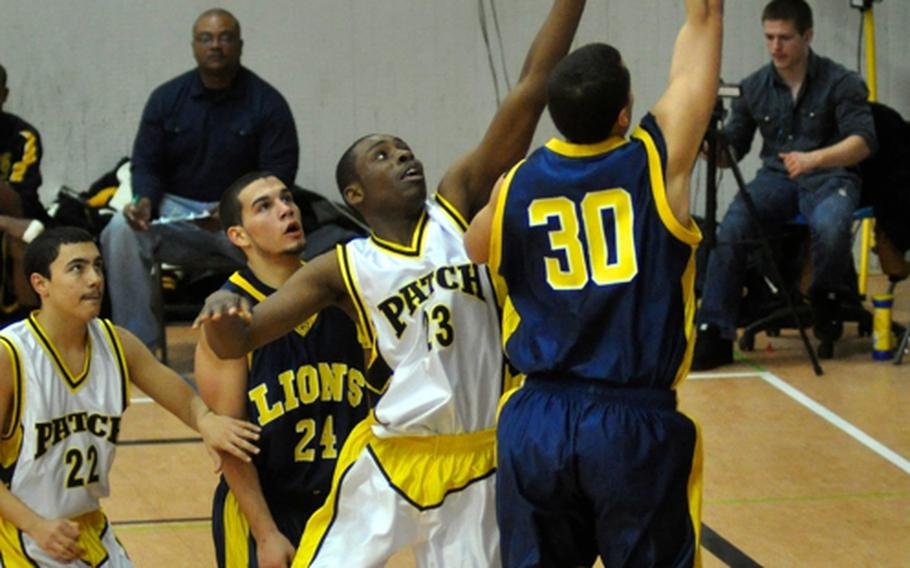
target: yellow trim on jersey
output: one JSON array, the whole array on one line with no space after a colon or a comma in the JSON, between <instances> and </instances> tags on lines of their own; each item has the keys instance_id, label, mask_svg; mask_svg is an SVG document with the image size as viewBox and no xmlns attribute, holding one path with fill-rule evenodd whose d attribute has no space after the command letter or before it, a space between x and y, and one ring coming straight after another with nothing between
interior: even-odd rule
<instances>
[{"instance_id":1,"label":"yellow trim on jersey","mask_svg":"<svg viewBox=\"0 0 910 568\"><path fill-rule=\"evenodd\" d=\"M1 424L2 432L2 439L6 440L10 438L16 430L21 418L22 398L24 396L23 387L23 380L22 359L17 347L11 340L4 336L0 336L0 341L6 348L9 353L13 380L12 385L12 411L7 418L9 426L8 429Z\"/></svg>"},{"instance_id":2,"label":"yellow trim on jersey","mask_svg":"<svg viewBox=\"0 0 910 568\"><path fill-rule=\"evenodd\" d=\"M106 530L111 530L109 523L103 512L99 509L69 519L79 525L79 536L77 542L84 552L79 561L90 567L95 568L103 566L109 559L109 552L101 540ZM0 559L4 568L34 568L39 565L26 553L21 531L6 519L0 518Z\"/></svg>"},{"instance_id":3,"label":"yellow trim on jersey","mask_svg":"<svg viewBox=\"0 0 910 568\"><path fill-rule=\"evenodd\" d=\"M441 206L442 210L448 214L462 232L466 232L468 228L469 224L466 220L453 204L437 193L434 197L438 204Z\"/></svg>"},{"instance_id":4,"label":"yellow trim on jersey","mask_svg":"<svg viewBox=\"0 0 910 568\"><path fill-rule=\"evenodd\" d=\"M38 565L26 555L19 529L6 519L0 517L0 564L5 568L34 568Z\"/></svg>"},{"instance_id":5,"label":"yellow trim on jersey","mask_svg":"<svg viewBox=\"0 0 910 568\"><path fill-rule=\"evenodd\" d=\"M374 436L367 449L391 486L414 507L423 510L433 509L441 506L448 495L462 490L472 484L493 474L496 469L495 446L496 436L494 428L480 431L460 434L380 438Z\"/></svg>"},{"instance_id":6,"label":"yellow trim on jersey","mask_svg":"<svg viewBox=\"0 0 910 568\"><path fill-rule=\"evenodd\" d=\"M684 308L684 332L687 344L685 353L673 382L672 388L674 388L685 379L690 369L693 356L695 341L695 333L694 318L696 309L695 296L696 245L692 245L691 254L681 278L681 286Z\"/></svg>"},{"instance_id":7,"label":"yellow trim on jersey","mask_svg":"<svg viewBox=\"0 0 910 568\"><path fill-rule=\"evenodd\" d=\"M520 378L520 382L502 394L497 405L496 414L496 419L497 425L503 408L510 398L524 386L525 375L520 374L515 376Z\"/></svg>"},{"instance_id":8,"label":"yellow trim on jersey","mask_svg":"<svg viewBox=\"0 0 910 568\"><path fill-rule=\"evenodd\" d=\"M687 492L690 516L695 534L695 541L694 545L695 553L694 566L698 567L702 565L700 552L701 526L701 516L703 496L703 446L701 425L685 412L679 411L693 423L696 435L692 464L687 484Z\"/></svg>"},{"instance_id":9,"label":"yellow trim on jersey","mask_svg":"<svg viewBox=\"0 0 910 568\"><path fill-rule=\"evenodd\" d=\"M70 519L80 525L80 533L77 542L84 552L80 560L93 568L100 567L108 561L109 554L101 539L104 532L108 527L108 522L101 510L95 510Z\"/></svg>"},{"instance_id":10,"label":"yellow trim on jersey","mask_svg":"<svg viewBox=\"0 0 910 568\"><path fill-rule=\"evenodd\" d=\"M582 158L595 156L609 152L628 143L628 140L619 136L615 136L594 144L577 144L553 138L546 143L546 146L549 150L567 157L578 158Z\"/></svg>"},{"instance_id":11,"label":"yellow trim on jersey","mask_svg":"<svg viewBox=\"0 0 910 568\"><path fill-rule=\"evenodd\" d=\"M254 285L241 275L239 271L235 271L229 278L229 281L245 291L259 302L264 301L267 296L255 287Z\"/></svg>"},{"instance_id":12,"label":"yellow trim on jersey","mask_svg":"<svg viewBox=\"0 0 910 568\"><path fill-rule=\"evenodd\" d=\"M116 332L116 328L110 320L99 318L102 327L105 331L112 351L116 359L120 372L121 380L122 408L121 412L125 412L130 403L131 397L131 382L129 368L120 339Z\"/></svg>"},{"instance_id":13,"label":"yellow trim on jersey","mask_svg":"<svg viewBox=\"0 0 910 568\"><path fill-rule=\"evenodd\" d=\"M228 491L224 500L222 511L224 534L222 534L225 564L226 568L247 568L250 564L250 548L248 544L250 533L249 523L232 492Z\"/></svg>"},{"instance_id":14,"label":"yellow trim on jersey","mask_svg":"<svg viewBox=\"0 0 910 568\"><path fill-rule=\"evenodd\" d=\"M511 296L507 296L505 305L503 308L501 329L502 337L502 347L504 352L508 341L520 325L521 317L511 300Z\"/></svg>"},{"instance_id":15,"label":"yellow trim on jersey","mask_svg":"<svg viewBox=\"0 0 910 568\"><path fill-rule=\"evenodd\" d=\"M652 194L658 214L666 228L679 240L685 243L694 245L701 241L702 236L694 220L690 219L689 227L683 226L673 213L668 200L665 178L658 151L651 134L639 126L632 135L644 144L646 150Z\"/></svg>"},{"instance_id":16,"label":"yellow trim on jersey","mask_svg":"<svg viewBox=\"0 0 910 568\"><path fill-rule=\"evenodd\" d=\"M356 276L349 258L346 244L337 244L336 253L343 280L358 317L357 327L358 335L362 347L371 351L366 364L368 369L377 358L376 334L367 308L359 289ZM365 382L369 385L369 381Z\"/></svg>"},{"instance_id":17,"label":"yellow trim on jersey","mask_svg":"<svg viewBox=\"0 0 910 568\"><path fill-rule=\"evenodd\" d=\"M521 160L508 172L500 187L497 201L494 207L494 212L490 227L489 240L488 266L494 275L498 275L501 261L502 245L502 231L505 208L507 198L513 177L520 166L524 164L525 160Z\"/></svg>"},{"instance_id":18,"label":"yellow trim on jersey","mask_svg":"<svg viewBox=\"0 0 910 568\"><path fill-rule=\"evenodd\" d=\"M410 245L403 245L380 238L375 233L371 233L370 238L374 244L390 253L407 257L421 256L423 247L425 240L426 227L428 226L428 215L426 209L424 208L412 234Z\"/></svg>"},{"instance_id":19,"label":"yellow trim on jersey","mask_svg":"<svg viewBox=\"0 0 910 568\"><path fill-rule=\"evenodd\" d=\"M245 278L237 271L232 274L229 278L230 282L242 289L250 295L260 303L266 299L267 295L255 287L250 281ZM300 324L294 328L295 332L302 337L306 336L316 323L319 313L317 312Z\"/></svg>"},{"instance_id":20,"label":"yellow trim on jersey","mask_svg":"<svg viewBox=\"0 0 910 568\"><path fill-rule=\"evenodd\" d=\"M377 423L372 409L368 416L354 427L348 436L338 456L333 474L331 489L323 505L313 513L308 520L292 564L292 568L307 568L312 562L322 542L336 515L336 506L341 483L346 475L368 443L375 437L372 433L372 426Z\"/></svg>"},{"instance_id":21,"label":"yellow trim on jersey","mask_svg":"<svg viewBox=\"0 0 910 568\"><path fill-rule=\"evenodd\" d=\"M10 353L13 380L12 387L12 409L8 418L8 426L2 433L0 440L0 468L8 470L17 462L21 451L24 433L21 421L22 408L24 401L24 374L22 368L22 360L17 348L13 342L4 336L0 336L0 340Z\"/></svg>"},{"instance_id":22,"label":"yellow trim on jersey","mask_svg":"<svg viewBox=\"0 0 910 568\"><path fill-rule=\"evenodd\" d=\"M462 434L415 437L379 438L373 434L372 427L377 421L372 413L358 424L348 437L336 463L331 490L325 502L310 518L306 526L292 568L308 567L314 559L336 515L337 500L345 476L357 459L368 452L393 489L418 510L434 509L442 505L447 495L464 489L475 482L486 478L495 473L495 429Z\"/></svg>"},{"instance_id":23,"label":"yellow trim on jersey","mask_svg":"<svg viewBox=\"0 0 910 568\"><path fill-rule=\"evenodd\" d=\"M23 181L28 170L29 166L37 162L37 140L35 134L27 130L23 130L19 133L26 139L25 143L22 158L12 166L9 181L13 183L18 183Z\"/></svg>"},{"instance_id":24,"label":"yellow trim on jersey","mask_svg":"<svg viewBox=\"0 0 910 568\"><path fill-rule=\"evenodd\" d=\"M61 376L65 381L71 392L75 393L85 382L89 374L92 355L92 349L91 334L86 334L86 340L83 367L80 373L74 376L68 368L65 361L60 355L55 346L41 326L36 317L40 310L35 310L29 314L27 321L28 325L39 340L39 342L54 364Z\"/></svg>"}]
</instances>

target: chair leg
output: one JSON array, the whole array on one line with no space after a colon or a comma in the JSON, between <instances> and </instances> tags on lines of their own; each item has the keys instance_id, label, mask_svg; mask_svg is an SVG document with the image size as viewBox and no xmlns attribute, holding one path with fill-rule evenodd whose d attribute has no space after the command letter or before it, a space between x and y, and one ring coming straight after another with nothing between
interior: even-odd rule
<instances>
[{"instance_id":1,"label":"chair leg","mask_svg":"<svg viewBox=\"0 0 910 568\"><path fill-rule=\"evenodd\" d=\"M907 349L908 345L908 342L910 342L910 321L908 324L899 343L897 350L895 354L894 363L896 365L900 365L903 359L904 353Z\"/></svg>"},{"instance_id":2,"label":"chair leg","mask_svg":"<svg viewBox=\"0 0 910 568\"><path fill-rule=\"evenodd\" d=\"M155 293L154 304L154 311L158 326L158 342L160 353L160 361L167 365L168 359L166 329L166 322L164 306L164 295L162 285L162 268L160 262L155 262L152 269Z\"/></svg>"},{"instance_id":3,"label":"chair leg","mask_svg":"<svg viewBox=\"0 0 910 568\"><path fill-rule=\"evenodd\" d=\"M861 248L860 271L858 277L858 290L861 297L865 297L867 290L867 285L869 269L869 252L873 245L873 232L875 225L874 218L864 218L861 223Z\"/></svg>"}]
</instances>

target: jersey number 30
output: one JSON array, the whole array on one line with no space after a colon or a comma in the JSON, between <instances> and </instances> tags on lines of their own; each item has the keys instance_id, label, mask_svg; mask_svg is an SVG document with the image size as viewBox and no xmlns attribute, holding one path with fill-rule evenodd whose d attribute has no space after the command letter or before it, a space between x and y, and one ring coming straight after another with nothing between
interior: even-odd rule
<instances>
[{"instance_id":1,"label":"jersey number 30","mask_svg":"<svg viewBox=\"0 0 910 568\"><path fill-rule=\"evenodd\" d=\"M630 195L625 189L609 189L588 193L577 208L575 203L566 197L535 198L527 208L529 227L547 226L552 218L556 219L559 227L548 232L551 252L561 252L565 267L561 266L560 257L548 256L544 258L547 282L555 290L581 290L591 281L600 286L629 282L637 275L638 269L633 230L634 212ZM604 214L611 210L614 221L614 262L610 261L609 243L605 231ZM580 237L583 230L587 247Z\"/></svg>"}]
</instances>

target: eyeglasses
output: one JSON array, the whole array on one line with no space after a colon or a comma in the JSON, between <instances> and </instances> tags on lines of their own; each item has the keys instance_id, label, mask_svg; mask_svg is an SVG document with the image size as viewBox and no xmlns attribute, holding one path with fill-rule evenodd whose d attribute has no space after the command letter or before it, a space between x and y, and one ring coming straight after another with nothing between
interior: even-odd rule
<instances>
[{"instance_id":1,"label":"eyeglasses","mask_svg":"<svg viewBox=\"0 0 910 568\"><path fill-rule=\"evenodd\" d=\"M194 37L194 41L204 46L209 46L217 42L222 45L233 45L239 41L239 37L232 32L225 32L216 36L210 33L200 33Z\"/></svg>"}]
</instances>

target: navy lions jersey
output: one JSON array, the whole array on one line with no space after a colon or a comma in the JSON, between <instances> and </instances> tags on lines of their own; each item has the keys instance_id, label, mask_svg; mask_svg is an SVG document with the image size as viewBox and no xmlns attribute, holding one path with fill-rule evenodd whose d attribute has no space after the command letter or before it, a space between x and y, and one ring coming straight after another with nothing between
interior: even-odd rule
<instances>
[{"instance_id":1,"label":"navy lions jersey","mask_svg":"<svg viewBox=\"0 0 910 568\"><path fill-rule=\"evenodd\" d=\"M604 381L619 387L671 388L687 374L691 358L694 305L694 252L701 235L694 223L683 227L672 214L665 191L666 145L654 116L647 114L630 139L616 137L590 146L552 140L513 168L502 185L494 213L489 266L504 279L509 295L503 316L503 343L509 359L522 373Z\"/></svg>"},{"instance_id":2,"label":"navy lions jersey","mask_svg":"<svg viewBox=\"0 0 910 568\"><path fill-rule=\"evenodd\" d=\"M270 507L290 506L317 497L320 501L328 494L336 459L348 434L356 424L367 416L370 406L365 386L364 353L355 325L345 312L331 306L322 310L286 335L248 354L247 416L249 420L261 426L260 453L252 458L258 471L264 496ZM247 297L254 306L274 291L258 279L247 267L233 274L223 288Z\"/></svg>"}]
</instances>

